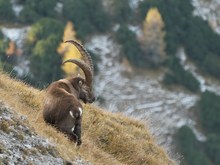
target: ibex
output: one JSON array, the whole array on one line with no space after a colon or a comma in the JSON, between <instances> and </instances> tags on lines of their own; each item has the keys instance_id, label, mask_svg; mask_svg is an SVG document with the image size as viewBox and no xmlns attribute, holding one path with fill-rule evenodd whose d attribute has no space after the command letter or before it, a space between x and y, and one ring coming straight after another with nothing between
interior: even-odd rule
<instances>
[{"instance_id":1,"label":"ibex","mask_svg":"<svg viewBox=\"0 0 220 165\"><path fill-rule=\"evenodd\" d=\"M54 126L59 130L67 135L70 139L74 141L79 145L81 144L81 123L82 119L83 107L80 101L81 99L85 103L91 103L95 101L95 98L92 90L93 72L93 63L91 57L82 45L73 40L65 41L71 44L75 45L83 57L83 61L78 59L71 59L67 60L62 64L69 62L73 63L79 66L83 70L85 77L85 79L79 76L74 76L71 78L58 80L50 84L46 90L46 93L44 101L43 117L46 122Z\"/></svg>"}]
</instances>

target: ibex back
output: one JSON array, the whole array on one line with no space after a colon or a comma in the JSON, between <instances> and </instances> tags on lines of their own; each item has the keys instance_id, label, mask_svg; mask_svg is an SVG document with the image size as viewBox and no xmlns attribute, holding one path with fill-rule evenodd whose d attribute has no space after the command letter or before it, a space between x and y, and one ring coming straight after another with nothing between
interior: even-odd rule
<instances>
[{"instance_id":1,"label":"ibex back","mask_svg":"<svg viewBox=\"0 0 220 165\"><path fill-rule=\"evenodd\" d=\"M79 66L83 71L85 75L85 79L79 76L73 76L72 78L64 79L59 80L50 84L46 90L46 94L44 102L43 116L45 121L50 124L54 126L59 130L67 135L70 139L74 141L79 145L81 144L81 126L83 110L83 107L80 100L86 103L91 103L95 101L95 98L92 90L93 72L93 64L90 56L86 50L80 44L75 41L69 40L68 42L74 44L80 52L83 58L83 61L76 59L69 59L63 63L71 62Z\"/></svg>"}]
</instances>

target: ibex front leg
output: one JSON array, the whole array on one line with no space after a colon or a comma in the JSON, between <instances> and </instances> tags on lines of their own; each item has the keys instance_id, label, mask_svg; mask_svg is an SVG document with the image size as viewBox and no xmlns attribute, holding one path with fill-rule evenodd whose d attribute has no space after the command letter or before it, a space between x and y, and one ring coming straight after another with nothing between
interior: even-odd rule
<instances>
[{"instance_id":1,"label":"ibex front leg","mask_svg":"<svg viewBox=\"0 0 220 165\"><path fill-rule=\"evenodd\" d=\"M77 143L77 145L81 145L82 142L81 137L81 119L82 121L81 116L79 120L78 118L76 121L74 132L73 130L74 135L78 136L77 137L76 141Z\"/></svg>"},{"instance_id":2,"label":"ibex front leg","mask_svg":"<svg viewBox=\"0 0 220 165\"><path fill-rule=\"evenodd\" d=\"M78 146L79 145L82 143L81 138L81 130L82 114L82 108L80 107L76 108L78 109L74 109L69 111L70 115L71 116L73 121L74 121L74 125L72 129L71 128L73 136L74 138L74 136L76 137L75 141L76 141Z\"/></svg>"}]
</instances>

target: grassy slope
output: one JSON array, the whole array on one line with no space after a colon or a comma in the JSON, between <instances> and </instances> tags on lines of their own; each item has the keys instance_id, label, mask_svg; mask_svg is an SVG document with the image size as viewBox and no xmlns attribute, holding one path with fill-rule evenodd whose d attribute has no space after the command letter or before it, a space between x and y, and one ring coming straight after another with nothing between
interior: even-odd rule
<instances>
[{"instance_id":1,"label":"grassy slope","mask_svg":"<svg viewBox=\"0 0 220 165\"><path fill-rule=\"evenodd\" d=\"M30 87L21 82L11 79L6 75L0 72L0 99L17 111L17 112L28 117L29 124L35 131L35 132L44 137L49 139L51 142L56 144L58 150L63 158L70 161L74 159L76 156L80 156L95 164L113 165L128 164L132 164L139 165L137 164L150 165L163 165L174 164L161 147L157 145L143 123L123 116L119 114L113 114L100 109L100 108L90 105L85 105L83 117L83 133L82 137L83 143L79 148L69 141L63 134L58 132L52 127L45 124L42 118L42 105L41 103L44 96L44 92Z\"/></svg>"}]
</instances>

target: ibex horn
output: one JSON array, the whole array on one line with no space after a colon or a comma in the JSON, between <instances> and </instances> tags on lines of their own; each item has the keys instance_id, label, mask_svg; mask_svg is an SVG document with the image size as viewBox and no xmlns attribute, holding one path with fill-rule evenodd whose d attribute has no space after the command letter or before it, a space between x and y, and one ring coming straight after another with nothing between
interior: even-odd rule
<instances>
[{"instance_id":1,"label":"ibex horn","mask_svg":"<svg viewBox=\"0 0 220 165\"><path fill-rule=\"evenodd\" d=\"M92 87L92 82L93 78L92 80L93 77L90 69L86 63L81 60L77 59L69 59L63 62L63 64L64 64L68 62L74 63L75 64L79 66L83 71L85 75L86 83L91 89Z\"/></svg>"},{"instance_id":2,"label":"ibex horn","mask_svg":"<svg viewBox=\"0 0 220 165\"><path fill-rule=\"evenodd\" d=\"M90 55L86 49L79 43L76 41L72 40L68 40L64 42L66 43L70 43L76 46L79 51L81 54L83 58L83 61L86 61L84 62L90 66L90 69L93 77L94 71L94 69L92 59Z\"/></svg>"}]
</instances>

